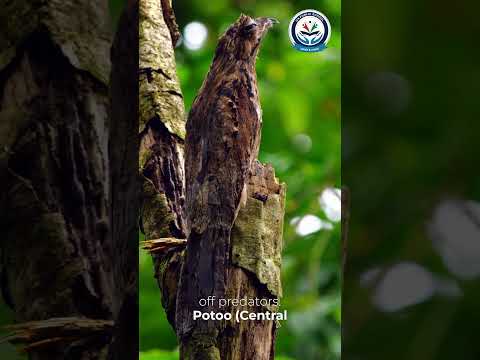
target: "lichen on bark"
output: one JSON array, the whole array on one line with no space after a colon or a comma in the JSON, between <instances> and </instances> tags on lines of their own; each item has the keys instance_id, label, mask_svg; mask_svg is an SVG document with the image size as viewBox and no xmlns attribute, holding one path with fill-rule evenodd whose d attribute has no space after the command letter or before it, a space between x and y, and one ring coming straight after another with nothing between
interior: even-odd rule
<instances>
[{"instance_id":1,"label":"lichen on bark","mask_svg":"<svg viewBox=\"0 0 480 360\"><path fill-rule=\"evenodd\" d=\"M145 178L143 185L143 206L142 223L144 232L151 238L158 238L170 236L170 224L174 221L174 217L172 213L169 209L168 202L165 194L157 191L151 181Z\"/></svg>"},{"instance_id":2,"label":"lichen on bark","mask_svg":"<svg viewBox=\"0 0 480 360\"><path fill-rule=\"evenodd\" d=\"M142 131L150 120L158 116L170 133L176 135L181 139L185 139L185 117L183 99L176 71L175 58L170 31L164 19L161 2L153 0L141 0L140 4L139 33L140 55L139 63L140 73L140 88L139 92L140 106L140 131Z\"/></svg>"},{"instance_id":3,"label":"lichen on bark","mask_svg":"<svg viewBox=\"0 0 480 360\"><path fill-rule=\"evenodd\" d=\"M171 32L164 18L161 0L141 0L139 4L139 123L140 142L139 170L143 183L143 203L142 216L143 230L148 239L172 236L181 236L185 231L183 216L184 178L183 160L184 154L183 145L185 134L185 113L182 94L176 72L175 59L172 43Z\"/></svg>"},{"instance_id":4,"label":"lichen on bark","mask_svg":"<svg viewBox=\"0 0 480 360\"><path fill-rule=\"evenodd\" d=\"M282 297L281 276L281 258L283 231L283 220L285 196L285 184L279 184L275 176L273 168L269 166L264 167L257 163L254 167L253 175L247 187L249 195L245 206L240 209L232 231L232 259L233 263L255 274L259 281L267 287L271 294L277 297Z\"/></svg>"}]
</instances>

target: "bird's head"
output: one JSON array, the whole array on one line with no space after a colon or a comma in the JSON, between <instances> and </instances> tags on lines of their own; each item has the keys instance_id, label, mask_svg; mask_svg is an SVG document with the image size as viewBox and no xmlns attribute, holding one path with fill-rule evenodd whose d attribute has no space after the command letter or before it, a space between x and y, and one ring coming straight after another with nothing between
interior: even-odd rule
<instances>
[{"instance_id":1,"label":"bird's head","mask_svg":"<svg viewBox=\"0 0 480 360\"><path fill-rule=\"evenodd\" d=\"M242 14L235 23L230 26L220 39L216 51L216 57L223 57L246 61L250 60L255 61L262 39L268 31L273 25L279 23L276 19L267 17L253 18Z\"/></svg>"}]
</instances>

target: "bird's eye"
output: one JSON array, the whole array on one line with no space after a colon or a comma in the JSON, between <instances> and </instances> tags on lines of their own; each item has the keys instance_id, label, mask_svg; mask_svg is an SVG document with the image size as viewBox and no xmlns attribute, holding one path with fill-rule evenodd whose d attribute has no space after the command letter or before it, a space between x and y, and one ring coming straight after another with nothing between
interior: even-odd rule
<instances>
[{"instance_id":1,"label":"bird's eye","mask_svg":"<svg viewBox=\"0 0 480 360\"><path fill-rule=\"evenodd\" d=\"M244 28L243 26L242 32L244 35L248 35L252 33L257 26L257 24L256 23L252 23L248 25L247 24Z\"/></svg>"}]
</instances>

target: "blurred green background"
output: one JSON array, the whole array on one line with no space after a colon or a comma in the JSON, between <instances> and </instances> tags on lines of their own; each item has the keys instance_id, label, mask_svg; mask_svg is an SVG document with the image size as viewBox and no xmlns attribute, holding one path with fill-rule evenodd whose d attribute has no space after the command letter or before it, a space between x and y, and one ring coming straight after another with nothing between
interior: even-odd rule
<instances>
[{"instance_id":1,"label":"blurred green background","mask_svg":"<svg viewBox=\"0 0 480 360\"><path fill-rule=\"evenodd\" d=\"M340 185L340 92L340 45L340 0L310 1L277 0L273 1L210 0L206 3L200 0L174 1L174 8L183 38L176 50L177 68L186 104L188 110L209 68L218 38L242 12L254 17L271 16L281 21L265 38L257 63L258 82L263 111L263 128L260 161L272 163L280 180L287 184L287 190L282 278L284 290L282 308L288 310L288 320L283 322L278 333L276 359L321 360L340 359L340 263L339 194L335 189ZM140 253L140 343L142 360L177 359L177 343L160 304L160 296L153 275L153 266L149 255ZM310 8L320 10L330 19L333 31L327 50L320 53L303 53L293 49L288 37L288 26L291 19L298 11Z\"/></svg>"},{"instance_id":2,"label":"blurred green background","mask_svg":"<svg viewBox=\"0 0 480 360\"><path fill-rule=\"evenodd\" d=\"M342 15L343 24L342 99L342 182L352 190L348 260L342 296L344 335L342 341L342 359L395 360L480 360L478 337L480 329L480 186L478 166L479 157L480 111L478 98L480 83L480 53L478 43L480 29L478 1L432 1L376 0L364 1L344 0Z\"/></svg>"}]
</instances>

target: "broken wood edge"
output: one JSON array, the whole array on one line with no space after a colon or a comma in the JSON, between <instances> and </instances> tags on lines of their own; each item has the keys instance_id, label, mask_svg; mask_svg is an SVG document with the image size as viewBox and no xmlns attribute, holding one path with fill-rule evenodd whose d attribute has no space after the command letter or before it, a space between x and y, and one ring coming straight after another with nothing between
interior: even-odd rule
<instances>
[{"instance_id":1,"label":"broken wood edge","mask_svg":"<svg viewBox=\"0 0 480 360\"><path fill-rule=\"evenodd\" d=\"M141 248L151 253L161 253L167 251L171 249L183 250L186 246L187 240L185 239L169 238L160 238L158 239L147 240L140 243Z\"/></svg>"},{"instance_id":2,"label":"broken wood edge","mask_svg":"<svg viewBox=\"0 0 480 360\"><path fill-rule=\"evenodd\" d=\"M52 318L44 320L27 322L3 326L3 329L10 332L0 340L0 344L8 342L12 344L26 344L21 350L27 352L34 350L64 341L69 342L92 336L92 334L96 334L100 335L109 333L114 327L114 320L108 320L92 319L81 317L62 317L60 318Z\"/></svg>"}]
</instances>

